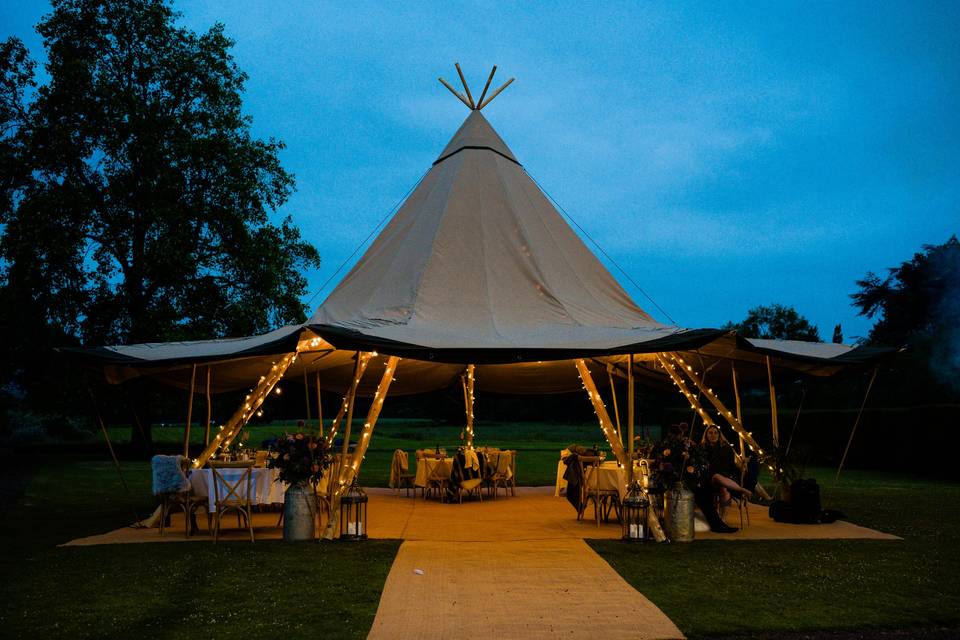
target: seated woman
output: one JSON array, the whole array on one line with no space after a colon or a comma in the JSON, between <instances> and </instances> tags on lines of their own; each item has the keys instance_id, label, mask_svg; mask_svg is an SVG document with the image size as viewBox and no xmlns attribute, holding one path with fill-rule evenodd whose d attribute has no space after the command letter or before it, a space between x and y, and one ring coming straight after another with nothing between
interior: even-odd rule
<instances>
[{"instance_id":1,"label":"seated woman","mask_svg":"<svg viewBox=\"0 0 960 640\"><path fill-rule=\"evenodd\" d=\"M709 481L721 497L721 504L725 506L729 505L731 500L731 492L740 493L748 499L752 498L752 492L739 484L734 478L740 476L740 471L735 462L734 450L723 437L718 427L710 424L705 431L701 443L709 463L708 473Z\"/></svg>"}]
</instances>

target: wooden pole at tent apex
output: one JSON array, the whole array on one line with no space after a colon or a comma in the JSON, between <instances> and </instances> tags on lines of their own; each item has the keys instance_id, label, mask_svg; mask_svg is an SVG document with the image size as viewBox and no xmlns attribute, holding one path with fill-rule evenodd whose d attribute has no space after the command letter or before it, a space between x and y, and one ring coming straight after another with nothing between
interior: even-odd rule
<instances>
[{"instance_id":1,"label":"wooden pole at tent apex","mask_svg":"<svg viewBox=\"0 0 960 640\"><path fill-rule=\"evenodd\" d=\"M633 353L628 355L628 442L629 462L627 470L628 486L632 485L634 478L634 435L635 413L635 399L633 365Z\"/></svg>"},{"instance_id":2,"label":"wooden pole at tent apex","mask_svg":"<svg viewBox=\"0 0 960 640\"><path fill-rule=\"evenodd\" d=\"M186 421L184 432L183 454L185 457L189 457L189 445L192 416L193 406L193 399L195 388L196 368L196 364L193 364L192 368L188 400L188 405Z\"/></svg>"},{"instance_id":3,"label":"wooden pole at tent apex","mask_svg":"<svg viewBox=\"0 0 960 640\"><path fill-rule=\"evenodd\" d=\"M771 413L771 425L773 440L773 444L775 448L779 448L779 439L778 416L775 387L773 383L771 361L769 356L765 356L768 379L770 397Z\"/></svg>"},{"instance_id":4,"label":"wooden pole at tent apex","mask_svg":"<svg viewBox=\"0 0 960 640\"><path fill-rule=\"evenodd\" d=\"M502 86L497 89L488 97L484 99L491 82L497 69L496 65L493 66L483 90L478 101L474 102L470 91L461 69L459 63L455 63L456 69L467 95L462 94L458 91L442 77L438 77L438 81L472 111L474 110L478 111L483 109L487 105L513 82L515 78L508 79Z\"/></svg>"},{"instance_id":5,"label":"wooden pole at tent apex","mask_svg":"<svg viewBox=\"0 0 960 640\"><path fill-rule=\"evenodd\" d=\"M461 69L459 63L455 63L455 67L457 71L466 94L470 108L473 110L476 108L476 104L474 102L470 91Z\"/></svg>"},{"instance_id":6,"label":"wooden pole at tent apex","mask_svg":"<svg viewBox=\"0 0 960 640\"><path fill-rule=\"evenodd\" d=\"M608 383L610 387L613 407L614 409L614 416L617 434L621 439L622 444L622 429L617 399L615 386L612 373L613 367L608 363L607 365Z\"/></svg>"},{"instance_id":7,"label":"wooden pole at tent apex","mask_svg":"<svg viewBox=\"0 0 960 640\"><path fill-rule=\"evenodd\" d=\"M493 65L493 66L486 82L477 104L481 104L484 102L484 98L495 74L497 69L497 65Z\"/></svg>"}]
</instances>

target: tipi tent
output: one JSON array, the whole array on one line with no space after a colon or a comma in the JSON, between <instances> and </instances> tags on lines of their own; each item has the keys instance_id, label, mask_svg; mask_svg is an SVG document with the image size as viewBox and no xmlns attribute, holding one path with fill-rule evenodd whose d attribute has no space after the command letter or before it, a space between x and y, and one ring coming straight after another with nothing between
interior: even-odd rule
<instances>
[{"instance_id":1,"label":"tipi tent","mask_svg":"<svg viewBox=\"0 0 960 640\"><path fill-rule=\"evenodd\" d=\"M220 435L197 461L197 465L232 440L279 379L317 374L325 388L345 392L344 412L357 394L375 396L362 439L364 448L389 387L391 393L414 393L451 386L463 377L480 390L542 393L574 391L585 385L618 459L624 455L622 441L606 417L590 375L609 366L627 374L673 381L687 397L702 393L742 436L742 426L696 376L716 360L731 360L746 372L785 367L815 375L830 375L849 365L867 362L880 355L875 351L841 345L743 339L730 330L688 329L659 323L640 308L566 223L471 99L470 114L419 184L360 259L306 323L252 338L109 347L82 351L101 366L112 383L142 375L188 387L198 366L206 367L214 392L257 385ZM354 472L363 455L356 453Z\"/></svg>"}]
</instances>

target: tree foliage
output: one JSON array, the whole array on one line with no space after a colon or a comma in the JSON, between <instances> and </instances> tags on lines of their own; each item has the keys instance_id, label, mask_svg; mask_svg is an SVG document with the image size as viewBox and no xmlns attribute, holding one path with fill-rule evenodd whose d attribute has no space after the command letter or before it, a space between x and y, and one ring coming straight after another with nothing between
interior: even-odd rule
<instances>
[{"instance_id":1,"label":"tree foliage","mask_svg":"<svg viewBox=\"0 0 960 640\"><path fill-rule=\"evenodd\" d=\"M867 318L877 318L867 338L870 344L909 348L903 365L913 370L911 376L901 377L929 391L935 388L946 389L956 396L960 394L960 337L960 242L955 235L941 245L927 245L910 260L890 269L887 277L883 279L871 272L857 282L859 291L850 295L856 308Z\"/></svg>"},{"instance_id":2,"label":"tree foliage","mask_svg":"<svg viewBox=\"0 0 960 640\"><path fill-rule=\"evenodd\" d=\"M724 328L735 329L740 335L749 338L810 341L819 343L820 339L817 327L811 324L792 307L776 304L769 306L760 306L750 309L745 319L739 323L727 323Z\"/></svg>"},{"instance_id":3,"label":"tree foliage","mask_svg":"<svg viewBox=\"0 0 960 640\"><path fill-rule=\"evenodd\" d=\"M199 34L177 25L178 16L164 0L53 0L53 10L37 27L46 47L48 81L28 97L34 69L21 43L10 39L2 46L1 159L4 169L2 221L2 317L6 336L20 336L26 356L74 337L88 344L184 339L258 333L303 317L304 270L320 263L316 250L303 240L289 217L274 222L271 218L294 190L294 178L280 166L281 141L253 137L250 117L243 115L241 98L246 78L229 53L233 44L219 24ZM48 336L31 335L37 322Z\"/></svg>"}]
</instances>

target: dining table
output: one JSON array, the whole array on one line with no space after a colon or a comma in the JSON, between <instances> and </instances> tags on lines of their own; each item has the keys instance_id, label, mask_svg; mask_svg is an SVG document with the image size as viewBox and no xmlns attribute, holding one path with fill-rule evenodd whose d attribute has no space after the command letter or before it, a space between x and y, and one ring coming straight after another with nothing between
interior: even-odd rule
<instances>
[{"instance_id":1,"label":"dining table","mask_svg":"<svg viewBox=\"0 0 960 640\"><path fill-rule=\"evenodd\" d=\"M279 474L279 469L272 469L264 467L253 467L252 472L252 481L250 501L254 505L261 505L280 504L284 502L284 492L288 485L277 481ZM207 496L210 512L214 512L216 508L216 496L213 484L213 473L210 468L194 469L189 478L193 495ZM220 488L221 496L227 495L228 490L224 483L234 484L242 475L247 470L243 468L222 468L218 470L223 479ZM237 492L242 500L246 496L246 487L242 483Z\"/></svg>"}]
</instances>

